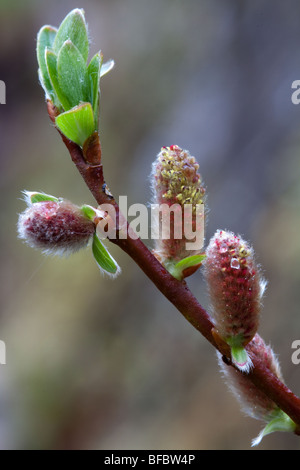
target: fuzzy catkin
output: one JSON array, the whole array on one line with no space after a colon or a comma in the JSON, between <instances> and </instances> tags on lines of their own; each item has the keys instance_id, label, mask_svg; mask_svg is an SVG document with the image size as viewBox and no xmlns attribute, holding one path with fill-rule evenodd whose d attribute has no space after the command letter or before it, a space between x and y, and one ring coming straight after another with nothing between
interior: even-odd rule
<instances>
[{"instance_id":1,"label":"fuzzy catkin","mask_svg":"<svg viewBox=\"0 0 300 470\"><path fill-rule=\"evenodd\" d=\"M57 255L67 254L78 250L86 246L95 231L95 223L83 215L79 207L65 200L59 200L58 202L54 201L46 201L30 204L28 208L19 216L18 225L18 229L19 237L24 240L32 247L41 249L47 254L59 254Z\"/></svg>"},{"instance_id":2,"label":"fuzzy catkin","mask_svg":"<svg viewBox=\"0 0 300 470\"><path fill-rule=\"evenodd\" d=\"M222 359L222 355L218 352L218 358L220 367L228 386L239 402L243 411L248 415L256 419L267 421L271 420L273 417L279 410L278 406L263 392L256 387L246 374L242 374L233 367L226 365ZM265 368L269 369L275 376L283 382L283 380L278 361L270 346L267 346L262 338L257 333L247 347L250 357L256 357L261 361Z\"/></svg>"},{"instance_id":3,"label":"fuzzy catkin","mask_svg":"<svg viewBox=\"0 0 300 470\"><path fill-rule=\"evenodd\" d=\"M266 283L262 278L254 259L253 249L239 236L227 231L218 230L211 240L206 251L206 258L204 264L204 272L209 292L211 304L211 312L218 334L226 341L233 338L239 338L243 347L249 343L256 333L258 328L262 294Z\"/></svg>"},{"instance_id":4,"label":"fuzzy catkin","mask_svg":"<svg viewBox=\"0 0 300 470\"><path fill-rule=\"evenodd\" d=\"M176 145L168 147L163 147L157 157L152 167L151 182L152 180L153 202L161 207L161 211L157 223L157 232L159 232L162 220L168 220L163 218L172 206L175 210L170 215L169 237L165 239L160 236L156 236L154 254L163 262L167 260L172 260L177 261L189 256L200 253L200 249L192 250L187 250L186 246L187 240L184 233L184 228L185 224L189 224L190 228L195 232L197 225L197 212L204 203L205 190L201 176L198 171L199 166L195 158L186 150L182 149ZM192 209L190 215L184 215L184 207L190 204ZM200 218L204 219L204 213L200 213ZM178 237L181 232L182 236Z\"/></svg>"}]
</instances>

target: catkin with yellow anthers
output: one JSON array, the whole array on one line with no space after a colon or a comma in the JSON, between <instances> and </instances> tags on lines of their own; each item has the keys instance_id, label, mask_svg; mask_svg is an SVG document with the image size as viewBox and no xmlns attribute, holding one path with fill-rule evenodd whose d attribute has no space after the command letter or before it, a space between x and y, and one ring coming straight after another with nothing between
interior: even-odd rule
<instances>
[{"instance_id":1,"label":"catkin with yellow anthers","mask_svg":"<svg viewBox=\"0 0 300 470\"><path fill-rule=\"evenodd\" d=\"M153 194L153 202L160 207L159 216L157 223L157 232L154 253L162 262L174 261L178 261L192 255L200 253L204 242L204 234L202 234L203 243L193 249L187 249L187 241L191 242L191 239L187 240L186 234L184 228L188 226L192 232L197 232L197 221L203 231L204 223L204 208L205 190L201 176L198 171L199 166L194 157L186 150L182 149L176 145L168 147L163 147L158 155L156 160L153 164L151 177ZM165 240L161 235L161 230L169 223L168 231L169 235ZM190 210L183 211L188 205Z\"/></svg>"}]
</instances>

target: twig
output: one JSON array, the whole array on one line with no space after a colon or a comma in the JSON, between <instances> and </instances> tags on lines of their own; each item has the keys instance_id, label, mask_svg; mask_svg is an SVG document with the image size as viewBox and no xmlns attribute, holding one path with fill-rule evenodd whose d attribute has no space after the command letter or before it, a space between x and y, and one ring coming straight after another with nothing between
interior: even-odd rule
<instances>
[{"instance_id":1,"label":"twig","mask_svg":"<svg viewBox=\"0 0 300 470\"><path fill-rule=\"evenodd\" d=\"M129 235L129 226L123 214L121 214L118 205L115 200L107 191L101 161L101 149L98 135L94 135L90 142L85 146L84 151L76 144L66 138L61 134L62 139L68 150L73 161L98 204L113 204L120 224L117 228L117 233L122 220L122 228L126 227L128 237L109 240L117 245L130 256L160 291L178 310L214 347L222 353L228 365L233 366L229 358L227 344L215 340L214 327L209 315L190 291L185 281L178 281L165 269L140 239ZM297 425L295 433L300 435L300 399L283 383L267 369L257 357L252 357L253 368L248 375L251 381L283 410ZM56 110L48 101L48 112L52 122L55 122Z\"/></svg>"}]
</instances>

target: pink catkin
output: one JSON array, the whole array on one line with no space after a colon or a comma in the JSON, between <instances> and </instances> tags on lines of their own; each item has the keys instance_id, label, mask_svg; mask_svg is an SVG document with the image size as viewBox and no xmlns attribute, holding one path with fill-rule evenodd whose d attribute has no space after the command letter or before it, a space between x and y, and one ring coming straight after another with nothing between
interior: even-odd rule
<instances>
[{"instance_id":1,"label":"pink catkin","mask_svg":"<svg viewBox=\"0 0 300 470\"><path fill-rule=\"evenodd\" d=\"M85 217L81 211L80 208L66 201L62 200L57 202L53 201L45 201L32 204L19 216L18 227L19 237L25 240L30 246L41 249L45 252L50 254L53 253L62 254L75 251L87 245L91 237L95 231L95 226L94 222Z\"/></svg>"},{"instance_id":2,"label":"pink catkin","mask_svg":"<svg viewBox=\"0 0 300 470\"><path fill-rule=\"evenodd\" d=\"M242 337L242 346L245 346L254 336L258 327L261 304L261 297L264 289L265 283L262 279L255 263L252 249L241 237L237 236L230 232L218 230L210 242L207 248L206 253L205 267L204 271L209 291L211 303L211 313L218 333L225 341L229 338L236 337Z\"/></svg>"},{"instance_id":3,"label":"pink catkin","mask_svg":"<svg viewBox=\"0 0 300 470\"><path fill-rule=\"evenodd\" d=\"M224 364L221 354L218 352L219 364L229 387L238 400L245 413L254 418L267 421L271 419L278 410L277 405L263 392L256 388L247 375L241 373L234 368ZM251 357L256 356L263 364L267 368L277 377L283 382L279 364L270 346L267 346L261 337L257 333L249 344L247 348Z\"/></svg>"},{"instance_id":4,"label":"pink catkin","mask_svg":"<svg viewBox=\"0 0 300 470\"><path fill-rule=\"evenodd\" d=\"M158 155L156 160L153 165L151 179L154 198L154 203L161 206L165 205L165 213L168 212L170 207L174 206L174 213L171 213L170 222L170 235L168 239L159 238L156 242L154 253L162 262L169 259L177 261L194 254L198 254L199 250L193 252L185 249L187 240L184 236L184 223L189 224L194 232L196 228L196 212L200 206L204 201L205 191L201 177L198 172L199 166L194 157L186 150L182 149L176 145L168 147L163 147ZM184 219L183 212L183 207L188 204L192 205L192 209L191 220ZM165 219L163 206L160 215L160 221ZM182 233L182 238L177 238L177 233ZM159 229L159 220L158 222L158 231Z\"/></svg>"}]
</instances>

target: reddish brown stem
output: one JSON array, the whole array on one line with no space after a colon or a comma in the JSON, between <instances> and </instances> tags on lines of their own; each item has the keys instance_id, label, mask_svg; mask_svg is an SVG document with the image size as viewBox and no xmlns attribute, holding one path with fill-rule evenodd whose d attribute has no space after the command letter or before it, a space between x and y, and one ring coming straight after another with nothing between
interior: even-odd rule
<instances>
[{"instance_id":1,"label":"reddish brown stem","mask_svg":"<svg viewBox=\"0 0 300 470\"><path fill-rule=\"evenodd\" d=\"M129 236L125 239L117 239L111 240L130 256L162 293L196 329L217 349L228 358L228 346L216 340L214 326L209 315L190 291L185 281L178 281L165 269L139 238L137 239ZM61 134L63 140L70 154L73 161L91 192L99 205L109 203L114 205L118 217L124 221L124 215L119 213L119 208L116 202L106 190L101 161L101 148L93 137L92 144L98 155L93 155L90 147L86 145L84 154L79 146L67 139ZM282 409L297 424L296 434L300 434L300 399L293 393L254 356L252 360L254 366L249 375L250 380ZM55 123L55 109L48 102L48 111L51 119ZM89 155L89 161L98 162L92 165L86 161L85 155ZM231 360L225 361L232 366ZM126 222L127 232L128 234L128 226Z\"/></svg>"}]
</instances>

